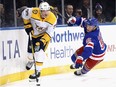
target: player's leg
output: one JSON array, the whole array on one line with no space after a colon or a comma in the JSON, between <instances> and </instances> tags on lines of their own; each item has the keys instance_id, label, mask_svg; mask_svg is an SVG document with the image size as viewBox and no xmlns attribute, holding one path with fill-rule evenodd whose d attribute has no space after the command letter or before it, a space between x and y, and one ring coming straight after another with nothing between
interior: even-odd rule
<instances>
[{"instance_id":1,"label":"player's leg","mask_svg":"<svg viewBox=\"0 0 116 87\"><path fill-rule=\"evenodd\" d=\"M33 59L32 51L30 39L29 40L30 36L28 39L28 50L27 48L28 54L27 53L28 57L28 61L26 65L26 69L29 70L32 68L34 62Z\"/></svg>"},{"instance_id":2,"label":"player's leg","mask_svg":"<svg viewBox=\"0 0 116 87\"><path fill-rule=\"evenodd\" d=\"M41 46L36 44L39 42L36 42L35 50L34 57L35 55L36 65L37 75L35 75L35 73L29 76L30 79L36 79L37 76L37 78L40 77L43 64L45 58L47 57L45 51L48 46L49 42L44 45L41 47L39 47Z\"/></svg>"},{"instance_id":3,"label":"player's leg","mask_svg":"<svg viewBox=\"0 0 116 87\"><path fill-rule=\"evenodd\" d=\"M85 62L82 69L75 71L74 74L79 76L80 75L88 73L90 70L102 61L103 61L103 59L101 60L95 60L88 58Z\"/></svg>"},{"instance_id":4,"label":"player's leg","mask_svg":"<svg viewBox=\"0 0 116 87\"><path fill-rule=\"evenodd\" d=\"M71 57L71 59L74 64L73 63L70 67L71 69L75 69L75 63L77 56L81 55L83 51L84 47L83 46L81 47L75 51L75 52Z\"/></svg>"}]
</instances>

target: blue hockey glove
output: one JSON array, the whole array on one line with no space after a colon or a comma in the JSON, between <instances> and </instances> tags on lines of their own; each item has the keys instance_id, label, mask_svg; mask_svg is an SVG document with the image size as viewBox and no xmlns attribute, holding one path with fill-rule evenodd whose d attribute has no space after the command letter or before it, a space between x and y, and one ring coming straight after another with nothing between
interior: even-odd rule
<instances>
[{"instance_id":1,"label":"blue hockey glove","mask_svg":"<svg viewBox=\"0 0 116 87\"><path fill-rule=\"evenodd\" d=\"M74 17L70 17L67 22L68 23L75 24L76 20L76 18Z\"/></svg>"},{"instance_id":2,"label":"blue hockey glove","mask_svg":"<svg viewBox=\"0 0 116 87\"><path fill-rule=\"evenodd\" d=\"M83 57L79 56L78 56L75 62L75 68L81 68L83 66L83 62L82 64L83 60Z\"/></svg>"}]
</instances>

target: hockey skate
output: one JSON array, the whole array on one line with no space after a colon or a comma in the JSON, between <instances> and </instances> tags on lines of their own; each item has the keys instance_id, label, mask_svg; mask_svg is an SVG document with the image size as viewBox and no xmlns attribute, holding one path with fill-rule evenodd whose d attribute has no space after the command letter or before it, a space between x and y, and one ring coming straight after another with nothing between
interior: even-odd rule
<instances>
[{"instance_id":1,"label":"hockey skate","mask_svg":"<svg viewBox=\"0 0 116 87\"><path fill-rule=\"evenodd\" d=\"M82 75L81 69L78 70L74 72L75 75L80 76Z\"/></svg>"},{"instance_id":2,"label":"hockey skate","mask_svg":"<svg viewBox=\"0 0 116 87\"><path fill-rule=\"evenodd\" d=\"M41 73L37 71L36 70L37 74L37 76L35 73L29 76L29 77L30 80L28 81L32 82L36 80L36 78L39 78Z\"/></svg>"},{"instance_id":3,"label":"hockey skate","mask_svg":"<svg viewBox=\"0 0 116 87\"><path fill-rule=\"evenodd\" d=\"M70 65L70 69L76 69L75 66L75 64L71 64L73 65Z\"/></svg>"},{"instance_id":4,"label":"hockey skate","mask_svg":"<svg viewBox=\"0 0 116 87\"><path fill-rule=\"evenodd\" d=\"M26 65L26 69L29 70L31 69L34 63L35 62L29 61L28 62Z\"/></svg>"}]
</instances>

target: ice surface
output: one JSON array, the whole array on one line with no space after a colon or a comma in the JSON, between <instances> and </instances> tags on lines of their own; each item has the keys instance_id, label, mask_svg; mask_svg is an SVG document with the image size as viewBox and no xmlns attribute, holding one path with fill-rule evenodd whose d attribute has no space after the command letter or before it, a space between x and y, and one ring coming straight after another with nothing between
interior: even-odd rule
<instances>
[{"instance_id":1,"label":"ice surface","mask_svg":"<svg viewBox=\"0 0 116 87\"><path fill-rule=\"evenodd\" d=\"M93 70L86 74L87 75L80 76L76 76L72 73L74 72L69 73L61 74L46 76L42 76L40 79L40 84L41 84L40 86L36 86L36 82L29 82L29 80L28 79L15 82L6 84L7 85L0 86L1 87L116 87L116 68L106 68L108 69L103 69Z\"/></svg>"}]
</instances>

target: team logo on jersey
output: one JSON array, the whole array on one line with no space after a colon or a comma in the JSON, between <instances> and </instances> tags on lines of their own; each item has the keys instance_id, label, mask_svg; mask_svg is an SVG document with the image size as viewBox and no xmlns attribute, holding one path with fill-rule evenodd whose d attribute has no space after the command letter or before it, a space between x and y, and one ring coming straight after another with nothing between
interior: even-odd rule
<instances>
[{"instance_id":1,"label":"team logo on jersey","mask_svg":"<svg viewBox=\"0 0 116 87\"><path fill-rule=\"evenodd\" d=\"M33 10L32 12L35 14L39 13L38 12L38 10Z\"/></svg>"},{"instance_id":2,"label":"team logo on jersey","mask_svg":"<svg viewBox=\"0 0 116 87\"><path fill-rule=\"evenodd\" d=\"M40 32L46 29L48 28L46 28L38 26L35 22L36 28L39 32Z\"/></svg>"},{"instance_id":3,"label":"team logo on jersey","mask_svg":"<svg viewBox=\"0 0 116 87\"><path fill-rule=\"evenodd\" d=\"M87 38L86 41L87 45L90 41L91 43L91 38Z\"/></svg>"}]
</instances>

